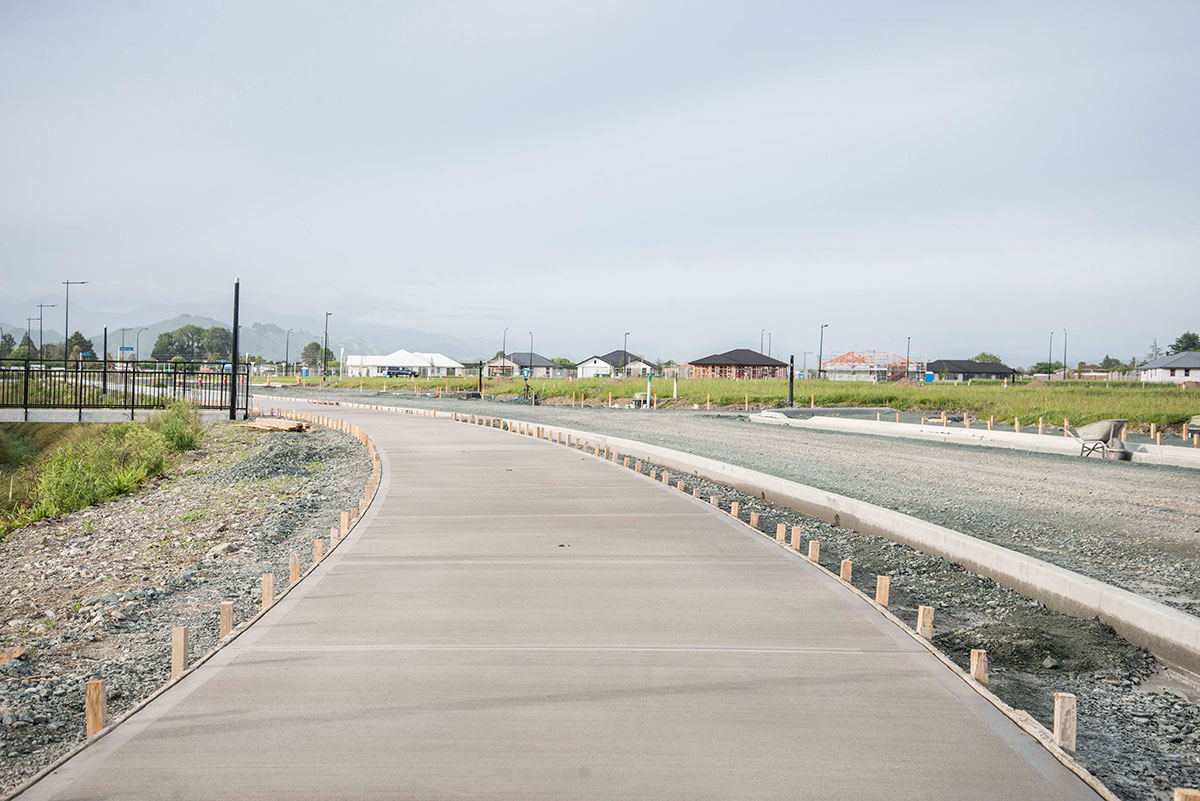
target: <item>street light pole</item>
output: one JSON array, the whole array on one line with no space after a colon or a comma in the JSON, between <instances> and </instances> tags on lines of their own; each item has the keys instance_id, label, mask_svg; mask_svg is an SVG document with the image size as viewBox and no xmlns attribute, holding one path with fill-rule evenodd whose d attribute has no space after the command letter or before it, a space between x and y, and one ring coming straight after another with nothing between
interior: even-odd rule
<instances>
[{"instance_id":1,"label":"street light pole","mask_svg":"<svg viewBox=\"0 0 1200 801\"><path fill-rule=\"evenodd\" d=\"M765 333L765 329L760 329L760 349L759 353L762 354L763 352L764 337Z\"/></svg>"},{"instance_id":2,"label":"street light pole","mask_svg":"<svg viewBox=\"0 0 1200 801\"><path fill-rule=\"evenodd\" d=\"M293 329L288 329L285 339L285 352L284 373L285 377L289 374L288 370L289 366L290 348L290 333L292 333Z\"/></svg>"},{"instance_id":3,"label":"street light pole","mask_svg":"<svg viewBox=\"0 0 1200 801\"><path fill-rule=\"evenodd\" d=\"M135 334L135 362L140 361L140 334L149 327L140 327Z\"/></svg>"},{"instance_id":4,"label":"street light pole","mask_svg":"<svg viewBox=\"0 0 1200 801\"><path fill-rule=\"evenodd\" d=\"M625 377L627 361L627 343L630 332L624 332L622 355L621 374L621 378Z\"/></svg>"},{"instance_id":5,"label":"street light pole","mask_svg":"<svg viewBox=\"0 0 1200 801\"><path fill-rule=\"evenodd\" d=\"M64 328L64 370L67 365L66 340L69 336L69 289L72 284L79 285L83 285L89 283L86 281L74 281L69 280L61 282L65 285Z\"/></svg>"},{"instance_id":6,"label":"street light pole","mask_svg":"<svg viewBox=\"0 0 1200 801\"><path fill-rule=\"evenodd\" d=\"M529 367L529 375L532 379L534 375L533 365L532 360L534 344L534 337L532 331L529 332L530 338ZM531 388L530 395L531 406L534 405L534 393Z\"/></svg>"},{"instance_id":7,"label":"street light pole","mask_svg":"<svg viewBox=\"0 0 1200 801\"><path fill-rule=\"evenodd\" d=\"M328 319L332 312L325 312L324 335L324 343L321 355L322 359L322 384L326 378L327 372L328 337Z\"/></svg>"},{"instance_id":8,"label":"street light pole","mask_svg":"<svg viewBox=\"0 0 1200 801\"><path fill-rule=\"evenodd\" d=\"M506 341L507 332L508 328L505 326L502 336L502 344L501 357L502 361L507 360Z\"/></svg>"},{"instance_id":9,"label":"street light pole","mask_svg":"<svg viewBox=\"0 0 1200 801\"><path fill-rule=\"evenodd\" d=\"M823 334L824 328L828 327L829 324L821 324L820 329L820 337L818 355L818 365L817 378L821 379L822 369L823 345Z\"/></svg>"},{"instance_id":10,"label":"street light pole","mask_svg":"<svg viewBox=\"0 0 1200 801\"><path fill-rule=\"evenodd\" d=\"M39 344L38 349L39 355L39 359L44 361L43 323L44 308L53 308L56 304L38 304L39 310ZM67 338L64 333L64 349L65 351Z\"/></svg>"},{"instance_id":11,"label":"street light pole","mask_svg":"<svg viewBox=\"0 0 1200 801\"><path fill-rule=\"evenodd\" d=\"M910 357L911 353L911 336L907 336L905 368L905 376L907 379L911 366L911 361Z\"/></svg>"},{"instance_id":12,"label":"street light pole","mask_svg":"<svg viewBox=\"0 0 1200 801\"><path fill-rule=\"evenodd\" d=\"M1053 370L1052 367L1053 341L1053 330L1050 333L1050 339L1049 352L1047 366L1047 380L1049 381L1052 375Z\"/></svg>"}]
</instances>

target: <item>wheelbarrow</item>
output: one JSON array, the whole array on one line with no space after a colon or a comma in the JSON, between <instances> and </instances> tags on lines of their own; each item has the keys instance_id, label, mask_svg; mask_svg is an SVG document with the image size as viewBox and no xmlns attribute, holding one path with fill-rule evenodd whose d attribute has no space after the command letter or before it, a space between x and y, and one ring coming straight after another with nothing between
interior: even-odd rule
<instances>
[{"instance_id":1,"label":"wheelbarrow","mask_svg":"<svg viewBox=\"0 0 1200 801\"><path fill-rule=\"evenodd\" d=\"M1121 436L1128 421L1121 419L1111 419L1094 422L1068 431L1070 435L1081 443L1081 456L1086 457L1099 451L1104 459L1112 458L1129 461L1131 453L1123 447Z\"/></svg>"}]
</instances>

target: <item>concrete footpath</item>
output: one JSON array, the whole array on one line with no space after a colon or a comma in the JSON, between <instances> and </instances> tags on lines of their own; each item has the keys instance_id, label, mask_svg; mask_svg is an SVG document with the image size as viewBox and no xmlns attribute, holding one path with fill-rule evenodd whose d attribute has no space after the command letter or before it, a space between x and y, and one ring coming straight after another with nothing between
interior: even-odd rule
<instances>
[{"instance_id":1,"label":"concrete footpath","mask_svg":"<svg viewBox=\"0 0 1200 801\"><path fill-rule=\"evenodd\" d=\"M742 799L1097 799L1096 793L900 628L814 566L705 504L611 463L554 444L439 419L338 408L330 412L365 427L382 453L384 482L364 520L321 566L249 630L169 691L21 795L20 799L436 799Z\"/></svg>"}]
</instances>

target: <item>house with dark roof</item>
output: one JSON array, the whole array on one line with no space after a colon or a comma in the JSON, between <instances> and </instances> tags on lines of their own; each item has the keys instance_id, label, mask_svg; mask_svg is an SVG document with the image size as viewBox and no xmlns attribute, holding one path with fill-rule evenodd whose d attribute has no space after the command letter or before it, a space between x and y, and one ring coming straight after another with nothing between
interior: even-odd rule
<instances>
[{"instance_id":1,"label":"house with dark roof","mask_svg":"<svg viewBox=\"0 0 1200 801\"><path fill-rule=\"evenodd\" d=\"M574 366L564 365L543 356L535 352L525 351L523 352L513 352L503 356L497 356L484 363L484 373L486 377L507 377L524 375L531 378L567 378L574 374Z\"/></svg>"},{"instance_id":2,"label":"house with dark roof","mask_svg":"<svg viewBox=\"0 0 1200 801\"><path fill-rule=\"evenodd\" d=\"M685 367L690 368L690 375L694 378L733 378L740 379L763 378L788 378L788 363L748 349L735 349L722 353L708 356L690 361Z\"/></svg>"},{"instance_id":3,"label":"house with dark roof","mask_svg":"<svg viewBox=\"0 0 1200 801\"><path fill-rule=\"evenodd\" d=\"M1139 367L1141 381L1161 383L1171 383L1200 382L1200 351L1187 351L1159 358Z\"/></svg>"},{"instance_id":4,"label":"house with dark roof","mask_svg":"<svg viewBox=\"0 0 1200 801\"><path fill-rule=\"evenodd\" d=\"M654 370L653 364L636 355L623 350L616 350L601 356L593 356L578 363L576 367L576 375L580 378L586 378L616 376L645 376L653 374Z\"/></svg>"},{"instance_id":5,"label":"house with dark roof","mask_svg":"<svg viewBox=\"0 0 1200 801\"><path fill-rule=\"evenodd\" d=\"M973 379L987 379L998 380L1006 378L1010 379L1017 373L1014 369L997 362L977 362L970 360L939 359L928 362L926 366L926 373L932 373L935 381L943 380L950 381L963 381Z\"/></svg>"}]
</instances>

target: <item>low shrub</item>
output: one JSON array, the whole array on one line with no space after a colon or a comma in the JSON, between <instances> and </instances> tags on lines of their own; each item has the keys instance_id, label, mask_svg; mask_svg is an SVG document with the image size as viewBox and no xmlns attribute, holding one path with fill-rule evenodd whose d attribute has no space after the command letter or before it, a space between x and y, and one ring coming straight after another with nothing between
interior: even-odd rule
<instances>
[{"instance_id":1,"label":"low shrub","mask_svg":"<svg viewBox=\"0 0 1200 801\"><path fill-rule=\"evenodd\" d=\"M165 410L154 415L147 422L147 426L160 434L172 452L179 453L197 448L201 442L203 431L203 425L196 410L188 404L180 401L173 401Z\"/></svg>"}]
</instances>

